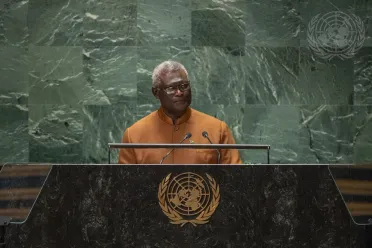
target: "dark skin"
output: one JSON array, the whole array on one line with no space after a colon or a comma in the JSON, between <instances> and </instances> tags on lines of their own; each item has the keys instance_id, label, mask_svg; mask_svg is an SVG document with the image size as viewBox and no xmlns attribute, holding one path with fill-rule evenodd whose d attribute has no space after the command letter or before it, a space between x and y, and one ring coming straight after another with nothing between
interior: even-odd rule
<instances>
[{"instance_id":1,"label":"dark skin","mask_svg":"<svg viewBox=\"0 0 372 248\"><path fill-rule=\"evenodd\" d=\"M164 110L165 114L170 117L173 121L173 123L176 123L176 120L184 114L191 103L192 96L191 92L191 88L183 92L178 89L175 94L168 95L163 89L170 87L174 87L182 84L188 81L187 76L185 72L181 70L181 71L170 72L165 75L162 79L159 88L152 88L152 92L155 97L160 101L161 105Z\"/></svg>"}]
</instances>

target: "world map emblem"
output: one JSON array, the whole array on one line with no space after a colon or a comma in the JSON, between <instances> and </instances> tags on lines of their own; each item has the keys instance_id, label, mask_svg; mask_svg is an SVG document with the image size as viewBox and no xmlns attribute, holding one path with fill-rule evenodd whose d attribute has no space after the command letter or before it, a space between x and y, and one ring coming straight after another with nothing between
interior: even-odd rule
<instances>
[{"instance_id":1,"label":"world map emblem","mask_svg":"<svg viewBox=\"0 0 372 248\"><path fill-rule=\"evenodd\" d=\"M190 223L195 226L202 224L208 223L219 204L220 198L220 191L219 186L216 182L210 175L206 173L205 178L197 174L191 172L187 172L171 177L171 173L164 178L159 185L158 194L159 204L163 213L169 218L171 224L178 224L182 226L188 223Z\"/></svg>"},{"instance_id":2,"label":"world map emblem","mask_svg":"<svg viewBox=\"0 0 372 248\"><path fill-rule=\"evenodd\" d=\"M323 15L319 14L312 18L308 25L307 32L307 39L309 46L314 53L325 59L331 59L338 56L341 59L348 59L354 56L363 45L365 38L365 30L363 22L359 17L353 14L349 14L339 11L333 11Z\"/></svg>"}]
</instances>

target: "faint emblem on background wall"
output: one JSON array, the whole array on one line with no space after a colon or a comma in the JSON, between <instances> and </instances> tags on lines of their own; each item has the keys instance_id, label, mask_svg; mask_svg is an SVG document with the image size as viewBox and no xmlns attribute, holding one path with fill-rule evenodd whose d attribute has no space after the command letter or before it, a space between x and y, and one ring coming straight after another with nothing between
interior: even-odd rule
<instances>
[{"instance_id":1,"label":"faint emblem on background wall","mask_svg":"<svg viewBox=\"0 0 372 248\"><path fill-rule=\"evenodd\" d=\"M308 25L307 32L307 40L310 48L319 56L325 59L330 59L337 57L343 60L353 57L358 50L362 47L365 39L365 28L361 19L357 16L353 14L349 14L339 11L333 11L323 15L319 14L312 18Z\"/></svg>"},{"instance_id":2,"label":"faint emblem on background wall","mask_svg":"<svg viewBox=\"0 0 372 248\"><path fill-rule=\"evenodd\" d=\"M191 172L186 172L173 177L169 174L165 177L159 185L158 196L160 206L164 214L170 219L170 223L175 224L179 224L182 226L187 223L193 224L194 226L207 223L215 211L219 204L220 198L220 193L219 186L216 182L210 175L206 174L206 178Z\"/></svg>"}]
</instances>

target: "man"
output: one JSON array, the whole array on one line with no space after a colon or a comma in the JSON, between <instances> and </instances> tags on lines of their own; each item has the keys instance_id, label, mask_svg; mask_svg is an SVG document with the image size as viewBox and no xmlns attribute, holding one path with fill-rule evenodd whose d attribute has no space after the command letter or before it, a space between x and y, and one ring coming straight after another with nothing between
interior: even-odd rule
<instances>
[{"instance_id":1,"label":"man","mask_svg":"<svg viewBox=\"0 0 372 248\"><path fill-rule=\"evenodd\" d=\"M207 138L201 134L207 131L208 137L213 144L234 144L235 141L226 123L189 107L191 103L191 87L188 78L188 73L183 65L174 61L165 61L157 66L153 71L152 80L152 93L161 102L161 107L147 116L138 121L124 132L122 143L181 143L210 144ZM161 163L168 164L215 164L219 162L221 164L242 164L238 150L234 149L220 149L220 156L215 149L172 149L121 149L119 155L119 164L157 164ZM192 136L185 139L186 133L190 133ZM168 153L170 154L163 158Z\"/></svg>"}]
</instances>

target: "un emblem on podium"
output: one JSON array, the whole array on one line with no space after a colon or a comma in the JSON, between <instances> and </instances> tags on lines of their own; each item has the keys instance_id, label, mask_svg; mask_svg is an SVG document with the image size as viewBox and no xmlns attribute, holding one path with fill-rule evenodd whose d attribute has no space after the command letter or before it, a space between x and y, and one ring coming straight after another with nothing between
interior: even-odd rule
<instances>
[{"instance_id":1,"label":"un emblem on podium","mask_svg":"<svg viewBox=\"0 0 372 248\"><path fill-rule=\"evenodd\" d=\"M159 203L164 214L170 219L170 223L175 224L179 224L182 226L187 223L193 224L194 226L207 223L215 211L219 204L220 198L220 194L219 187L214 179L210 175L206 174L206 180L198 174L187 172L188 173L183 173L171 178L171 173L166 176L159 185L158 193Z\"/></svg>"}]
</instances>

